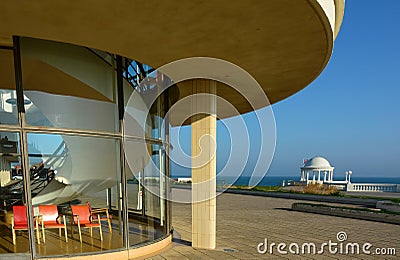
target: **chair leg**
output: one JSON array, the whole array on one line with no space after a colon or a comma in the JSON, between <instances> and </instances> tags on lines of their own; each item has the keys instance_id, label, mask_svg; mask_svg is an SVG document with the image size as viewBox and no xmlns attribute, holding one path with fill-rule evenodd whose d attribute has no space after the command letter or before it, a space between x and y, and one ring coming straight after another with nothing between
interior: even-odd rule
<instances>
[{"instance_id":1,"label":"chair leg","mask_svg":"<svg viewBox=\"0 0 400 260\"><path fill-rule=\"evenodd\" d=\"M61 239L62 234L61 236L61 227L59 227L59 236Z\"/></svg>"},{"instance_id":2,"label":"chair leg","mask_svg":"<svg viewBox=\"0 0 400 260\"><path fill-rule=\"evenodd\" d=\"M46 243L45 238L45 229L43 225L42 226L42 232L43 238L43 242Z\"/></svg>"},{"instance_id":3,"label":"chair leg","mask_svg":"<svg viewBox=\"0 0 400 260\"><path fill-rule=\"evenodd\" d=\"M112 227L109 214L107 209L106 213L108 224L109 230L111 234L112 232Z\"/></svg>"},{"instance_id":4,"label":"chair leg","mask_svg":"<svg viewBox=\"0 0 400 260\"><path fill-rule=\"evenodd\" d=\"M16 245L16 236L14 226L14 217L11 217L11 226L12 232L13 244Z\"/></svg>"},{"instance_id":5,"label":"chair leg","mask_svg":"<svg viewBox=\"0 0 400 260\"><path fill-rule=\"evenodd\" d=\"M40 244L40 232L38 224L38 222L36 222L36 236L38 244Z\"/></svg>"},{"instance_id":6,"label":"chair leg","mask_svg":"<svg viewBox=\"0 0 400 260\"><path fill-rule=\"evenodd\" d=\"M67 232L67 228L65 223L64 225L64 229L65 237L66 242L68 242Z\"/></svg>"},{"instance_id":7,"label":"chair leg","mask_svg":"<svg viewBox=\"0 0 400 260\"><path fill-rule=\"evenodd\" d=\"M82 240L81 229L80 225L78 225L78 229L79 233L80 241L82 244Z\"/></svg>"},{"instance_id":8,"label":"chair leg","mask_svg":"<svg viewBox=\"0 0 400 260\"><path fill-rule=\"evenodd\" d=\"M93 236L92 231L93 233L92 227L90 227L90 236L92 237Z\"/></svg>"},{"instance_id":9,"label":"chair leg","mask_svg":"<svg viewBox=\"0 0 400 260\"><path fill-rule=\"evenodd\" d=\"M13 240L13 244L16 245L16 235L15 230L16 229L12 228L12 234Z\"/></svg>"},{"instance_id":10,"label":"chair leg","mask_svg":"<svg viewBox=\"0 0 400 260\"><path fill-rule=\"evenodd\" d=\"M100 217L98 217L99 227L101 241L103 241L102 228L101 224Z\"/></svg>"},{"instance_id":11,"label":"chair leg","mask_svg":"<svg viewBox=\"0 0 400 260\"><path fill-rule=\"evenodd\" d=\"M66 223L65 216L63 216L64 229L65 237L66 242L68 242L67 233L67 228Z\"/></svg>"},{"instance_id":12,"label":"chair leg","mask_svg":"<svg viewBox=\"0 0 400 260\"><path fill-rule=\"evenodd\" d=\"M78 231L79 231L80 241L82 244L82 241L81 228L80 223L79 216L77 216Z\"/></svg>"}]
</instances>

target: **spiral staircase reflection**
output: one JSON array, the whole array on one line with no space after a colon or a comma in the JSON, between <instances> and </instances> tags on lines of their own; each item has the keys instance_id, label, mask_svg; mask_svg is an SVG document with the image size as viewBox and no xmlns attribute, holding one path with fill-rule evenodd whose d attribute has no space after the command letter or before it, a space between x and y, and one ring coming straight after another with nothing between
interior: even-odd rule
<instances>
[{"instance_id":1,"label":"spiral staircase reflection","mask_svg":"<svg viewBox=\"0 0 400 260\"><path fill-rule=\"evenodd\" d=\"M37 165L32 166L30 169L30 186L32 198L37 200L40 197L45 197L54 196L54 193L60 193L68 185L63 183L56 178L57 171L55 169L62 167L68 155L68 149L64 141L62 141L52 154L47 155L39 154L29 154L29 157L42 157L42 162ZM3 187L0 187L0 198L2 202L0 207L4 209L9 209L14 205L22 204L24 200L24 185L22 177L22 170L19 170L8 184Z\"/></svg>"}]
</instances>

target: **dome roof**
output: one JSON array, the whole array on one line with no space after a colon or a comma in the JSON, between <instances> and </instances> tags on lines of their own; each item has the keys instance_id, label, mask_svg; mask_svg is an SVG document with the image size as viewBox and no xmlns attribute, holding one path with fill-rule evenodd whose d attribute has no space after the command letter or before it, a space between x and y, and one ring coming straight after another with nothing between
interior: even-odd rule
<instances>
[{"instance_id":1,"label":"dome roof","mask_svg":"<svg viewBox=\"0 0 400 260\"><path fill-rule=\"evenodd\" d=\"M304 164L303 168L333 168L330 164L328 160L324 158L319 156L316 156L310 159Z\"/></svg>"}]
</instances>

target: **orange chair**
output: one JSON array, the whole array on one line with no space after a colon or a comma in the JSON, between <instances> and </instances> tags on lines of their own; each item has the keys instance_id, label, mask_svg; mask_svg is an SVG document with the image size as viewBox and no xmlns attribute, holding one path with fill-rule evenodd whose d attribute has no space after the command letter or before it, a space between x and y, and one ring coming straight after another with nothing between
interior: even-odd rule
<instances>
[{"instance_id":1,"label":"orange chair","mask_svg":"<svg viewBox=\"0 0 400 260\"><path fill-rule=\"evenodd\" d=\"M27 206L24 205L20 206L13 206L13 214L11 226L13 239L13 244L16 245L16 230L28 230L28 223L27 216L26 207ZM37 239L37 243L40 244L40 239L39 232L38 223L35 218L34 220L34 224L36 232Z\"/></svg>"},{"instance_id":2,"label":"orange chair","mask_svg":"<svg viewBox=\"0 0 400 260\"><path fill-rule=\"evenodd\" d=\"M88 206L86 205L71 205L71 209L73 216L73 223L71 224L78 226L79 234L80 238L80 242L82 242L81 228L90 228L90 236L92 236L92 228L94 227L98 227L100 232L100 236L101 240L103 240L101 224L100 220L100 216L97 216L98 223L93 223L93 219Z\"/></svg>"},{"instance_id":3,"label":"orange chair","mask_svg":"<svg viewBox=\"0 0 400 260\"><path fill-rule=\"evenodd\" d=\"M92 216L94 221L97 219L97 216L100 216L100 221L106 220L108 224L109 232L112 233L112 226L111 222L112 216L109 212L108 208L92 208L89 202L86 202L86 204L89 208L89 210Z\"/></svg>"},{"instance_id":4,"label":"orange chair","mask_svg":"<svg viewBox=\"0 0 400 260\"><path fill-rule=\"evenodd\" d=\"M43 237L43 241L45 244L45 229L51 229L58 228L59 230L59 235L61 238L61 229L64 228L65 238L66 242L68 242L67 234L67 230L65 216L63 215L59 215L58 210L56 205L40 205L38 206L39 210L39 223L40 221ZM62 218L62 222L59 220Z\"/></svg>"}]
</instances>

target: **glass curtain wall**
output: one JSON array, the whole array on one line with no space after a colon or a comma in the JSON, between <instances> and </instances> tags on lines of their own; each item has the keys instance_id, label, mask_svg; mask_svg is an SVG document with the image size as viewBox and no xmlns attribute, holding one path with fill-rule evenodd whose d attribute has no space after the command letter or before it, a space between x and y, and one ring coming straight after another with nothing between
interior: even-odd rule
<instances>
[{"instance_id":1,"label":"glass curtain wall","mask_svg":"<svg viewBox=\"0 0 400 260\"><path fill-rule=\"evenodd\" d=\"M125 103L128 113L126 116L125 124L130 126L124 139L126 160L125 168L127 179L126 187L127 191L127 204L129 216L129 246L136 246L141 243L156 240L168 233L169 224L167 221L167 200L166 202L167 188L166 177L168 173L165 157L166 156L164 142L167 142L166 129L170 126L163 123L169 103L169 97L168 92L162 89L172 81L154 71L144 76L146 76L143 82L137 86L138 90L136 93L125 95ZM135 133L141 133L146 139L151 140L145 143L135 138L128 138L135 135ZM144 123L138 119L143 118ZM148 111L147 115L143 111Z\"/></svg>"},{"instance_id":2,"label":"glass curtain wall","mask_svg":"<svg viewBox=\"0 0 400 260\"><path fill-rule=\"evenodd\" d=\"M137 107L138 114L132 118L140 127L134 129L131 135L139 152L135 158L124 158L124 150L132 148L122 143L122 121L124 104L119 104L118 94L124 100L138 92L127 77L119 77L116 57L104 52L74 45L28 38L18 38L20 54L16 59L21 62L21 70L13 64L13 48L0 49L0 196L2 207L0 225L0 253L20 253L24 256L42 257L87 254L99 252L125 249L166 236L169 228L165 199L166 189L165 178L167 174L164 131L161 125L166 107L163 95L155 103L147 117L143 117L145 109ZM13 206L32 206L32 215L24 211L26 230L13 230L12 219L21 212ZM18 89L14 73L14 67L21 72L18 77L23 88ZM143 90L139 97L147 94ZM139 136L147 136L139 141ZM24 195L26 189L31 192ZM131 61L123 58L126 63Z\"/></svg>"},{"instance_id":3,"label":"glass curtain wall","mask_svg":"<svg viewBox=\"0 0 400 260\"><path fill-rule=\"evenodd\" d=\"M36 245L36 256L80 254L123 248L122 230L122 207L111 208L109 203L110 193L112 188L118 192L121 180L119 144L120 138L115 133L119 132L119 125L116 93L115 66L100 57L99 52L95 53L87 48L73 45L27 38L20 38L23 92L26 101L25 110L29 168L31 175L30 185L34 215L38 218L42 243Z\"/></svg>"},{"instance_id":4,"label":"glass curtain wall","mask_svg":"<svg viewBox=\"0 0 400 260\"><path fill-rule=\"evenodd\" d=\"M119 128L117 111L116 96L115 66L103 59L88 48L55 42L45 41L26 38L21 38L21 55L23 78L24 98L31 103L25 107L26 121L29 126L60 128L109 132L118 132Z\"/></svg>"},{"instance_id":5,"label":"glass curtain wall","mask_svg":"<svg viewBox=\"0 0 400 260\"><path fill-rule=\"evenodd\" d=\"M0 131L0 180L1 184L0 191L1 206L0 219L0 254L9 253L17 253L28 256L30 248L26 210L25 206L26 204L24 193L24 176L22 166L20 147L20 134L17 132L8 132Z\"/></svg>"},{"instance_id":6,"label":"glass curtain wall","mask_svg":"<svg viewBox=\"0 0 400 260\"><path fill-rule=\"evenodd\" d=\"M19 128L16 87L14 69L14 58L12 48L6 48L0 47L0 209L0 256L12 253L16 253L22 258L30 258L30 244L28 230L27 217L25 205L26 201L24 189L24 177L22 165L21 148L21 138Z\"/></svg>"},{"instance_id":7,"label":"glass curtain wall","mask_svg":"<svg viewBox=\"0 0 400 260\"><path fill-rule=\"evenodd\" d=\"M110 194L110 189L119 192L120 175L119 166L119 140L95 137L87 137L67 135L28 133L28 142L29 166L34 176L31 180L31 186L32 202L39 216L47 213L41 211L41 205L56 205L59 214L64 215L67 228L68 243L65 239L65 230L62 230L60 237L58 228L45 229L45 234L41 233L43 242L45 236L46 242L37 245L37 254L43 256L56 254L73 254L118 249L123 247L121 214L122 210L119 206L112 209L109 197L116 197L117 194ZM73 207L77 205L84 206L93 211L93 224L101 223L101 228L93 228L93 234L86 228L81 230L82 241L81 243L75 213ZM84 221L83 215L79 218Z\"/></svg>"},{"instance_id":8,"label":"glass curtain wall","mask_svg":"<svg viewBox=\"0 0 400 260\"><path fill-rule=\"evenodd\" d=\"M14 71L13 52L12 50L4 49L0 49L0 112L0 125L18 125L18 116L17 103L16 88Z\"/></svg>"},{"instance_id":9,"label":"glass curtain wall","mask_svg":"<svg viewBox=\"0 0 400 260\"><path fill-rule=\"evenodd\" d=\"M166 173L165 158L165 151L160 144L147 144L134 140L125 141L127 148L137 151L129 160L138 162L131 165L127 164L127 199L129 219L129 246L135 246L141 243L148 242L161 238L166 234L168 225L167 220L166 202L165 198L166 184L165 177Z\"/></svg>"}]
</instances>

